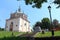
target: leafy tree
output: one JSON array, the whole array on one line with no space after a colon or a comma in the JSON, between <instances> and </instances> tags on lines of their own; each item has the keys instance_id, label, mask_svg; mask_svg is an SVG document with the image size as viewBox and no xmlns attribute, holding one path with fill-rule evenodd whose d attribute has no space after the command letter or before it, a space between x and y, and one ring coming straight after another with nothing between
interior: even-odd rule
<instances>
[{"instance_id":1,"label":"leafy tree","mask_svg":"<svg viewBox=\"0 0 60 40\"><path fill-rule=\"evenodd\" d=\"M41 26L41 22L37 21L39 22L36 22L35 26Z\"/></svg>"},{"instance_id":2,"label":"leafy tree","mask_svg":"<svg viewBox=\"0 0 60 40\"><path fill-rule=\"evenodd\" d=\"M59 5L56 7L59 8L60 6L60 0L55 0L54 3Z\"/></svg>"},{"instance_id":3,"label":"leafy tree","mask_svg":"<svg viewBox=\"0 0 60 40\"><path fill-rule=\"evenodd\" d=\"M37 23L33 26L33 31L35 27L39 26L43 29L49 29L50 27L50 20L47 18L43 18L41 22L37 21L39 22L35 22Z\"/></svg>"},{"instance_id":4,"label":"leafy tree","mask_svg":"<svg viewBox=\"0 0 60 40\"><path fill-rule=\"evenodd\" d=\"M1 27L0 29L1 31Z\"/></svg>"},{"instance_id":5,"label":"leafy tree","mask_svg":"<svg viewBox=\"0 0 60 40\"><path fill-rule=\"evenodd\" d=\"M40 26L41 28L42 24L42 23L38 21L39 22L35 22L37 23L33 26L33 31L35 27Z\"/></svg>"},{"instance_id":6,"label":"leafy tree","mask_svg":"<svg viewBox=\"0 0 60 40\"><path fill-rule=\"evenodd\" d=\"M59 27L60 27L60 23L56 26Z\"/></svg>"},{"instance_id":7,"label":"leafy tree","mask_svg":"<svg viewBox=\"0 0 60 40\"><path fill-rule=\"evenodd\" d=\"M53 22L54 27L58 27L58 23L59 24L57 19L54 19Z\"/></svg>"},{"instance_id":8,"label":"leafy tree","mask_svg":"<svg viewBox=\"0 0 60 40\"><path fill-rule=\"evenodd\" d=\"M50 27L50 22L49 18L43 18L41 22L42 22L42 28L45 29L49 29Z\"/></svg>"},{"instance_id":9,"label":"leafy tree","mask_svg":"<svg viewBox=\"0 0 60 40\"><path fill-rule=\"evenodd\" d=\"M4 28L0 28L0 31L4 31Z\"/></svg>"},{"instance_id":10,"label":"leafy tree","mask_svg":"<svg viewBox=\"0 0 60 40\"><path fill-rule=\"evenodd\" d=\"M37 8L41 8L42 4L45 2L47 2L47 0L25 0L26 5L30 5L28 4L32 5L33 9L35 6Z\"/></svg>"},{"instance_id":11,"label":"leafy tree","mask_svg":"<svg viewBox=\"0 0 60 40\"><path fill-rule=\"evenodd\" d=\"M25 0L25 4L27 5L31 4L29 5L32 5L33 9L35 6L37 8L41 8L43 3L48 1L46 0ZM54 2L52 3L58 4L57 8L59 8L60 6L60 0L54 0ZM51 1L52 1L53 0L51 0Z\"/></svg>"}]
</instances>

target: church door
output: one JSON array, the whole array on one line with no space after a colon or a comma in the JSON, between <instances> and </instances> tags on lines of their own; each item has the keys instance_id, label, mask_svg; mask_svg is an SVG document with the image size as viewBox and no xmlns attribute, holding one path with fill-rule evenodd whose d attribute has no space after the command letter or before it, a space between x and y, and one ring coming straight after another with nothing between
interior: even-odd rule
<instances>
[{"instance_id":1,"label":"church door","mask_svg":"<svg viewBox=\"0 0 60 40\"><path fill-rule=\"evenodd\" d=\"M10 27L10 31L13 31L13 22L11 22Z\"/></svg>"}]
</instances>

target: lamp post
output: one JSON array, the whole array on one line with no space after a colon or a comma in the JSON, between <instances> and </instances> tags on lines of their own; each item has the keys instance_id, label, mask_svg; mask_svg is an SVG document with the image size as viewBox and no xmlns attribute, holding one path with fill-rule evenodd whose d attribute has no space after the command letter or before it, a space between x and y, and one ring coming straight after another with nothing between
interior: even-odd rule
<instances>
[{"instance_id":1,"label":"lamp post","mask_svg":"<svg viewBox=\"0 0 60 40\"><path fill-rule=\"evenodd\" d=\"M51 10L51 6L48 6L49 13L50 17L50 27L52 27L51 33L52 31L52 36L54 36L54 33L52 21Z\"/></svg>"}]
</instances>

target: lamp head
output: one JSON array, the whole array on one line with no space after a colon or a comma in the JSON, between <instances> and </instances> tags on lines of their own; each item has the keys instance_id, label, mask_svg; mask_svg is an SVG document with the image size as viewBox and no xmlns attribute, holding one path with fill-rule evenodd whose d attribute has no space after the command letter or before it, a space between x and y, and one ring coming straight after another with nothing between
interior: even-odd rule
<instances>
[{"instance_id":1,"label":"lamp head","mask_svg":"<svg viewBox=\"0 0 60 40\"><path fill-rule=\"evenodd\" d=\"M48 9L51 9L51 6L49 4Z\"/></svg>"}]
</instances>

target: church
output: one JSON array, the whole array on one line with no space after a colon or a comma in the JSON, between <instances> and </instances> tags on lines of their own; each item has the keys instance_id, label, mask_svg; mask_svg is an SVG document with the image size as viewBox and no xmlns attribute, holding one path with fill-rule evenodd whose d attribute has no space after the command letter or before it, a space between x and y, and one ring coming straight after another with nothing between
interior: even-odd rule
<instances>
[{"instance_id":1,"label":"church","mask_svg":"<svg viewBox=\"0 0 60 40\"><path fill-rule=\"evenodd\" d=\"M10 18L8 19L6 19L6 23L5 28L6 31L10 31L23 32L31 32L30 23L27 18L27 15L21 12L20 8L17 8L19 9L15 12L10 14Z\"/></svg>"}]
</instances>

